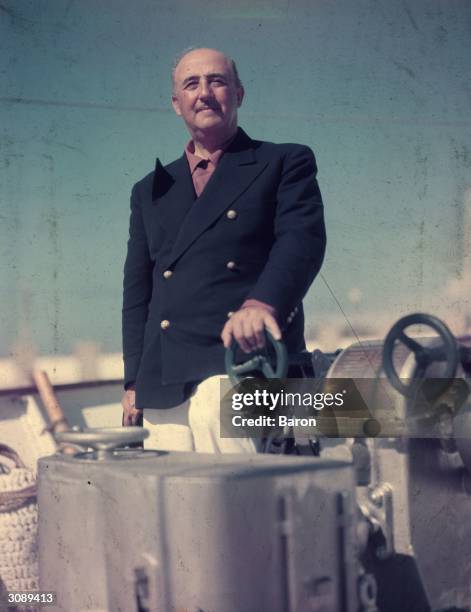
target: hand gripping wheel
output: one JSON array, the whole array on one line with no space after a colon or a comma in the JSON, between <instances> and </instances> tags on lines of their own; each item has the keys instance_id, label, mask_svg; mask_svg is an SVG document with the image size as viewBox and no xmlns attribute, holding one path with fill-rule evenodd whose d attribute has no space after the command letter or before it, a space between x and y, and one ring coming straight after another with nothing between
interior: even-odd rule
<instances>
[{"instance_id":1,"label":"hand gripping wheel","mask_svg":"<svg viewBox=\"0 0 471 612\"><path fill-rule=\"evenodd\" d=\"M419 380L425 379L426 370L433 362L445 362L445 369L441 378L434 378L426 388L427 399L435 399L445 392L452 383L460 360L459 350L455 339L448 327L439 319L430 315L416 313L402 318L392 327L385 339L383 349L383 368L392 386L404 396L410 398L415 397L419 384ZM414 354L416 365L414 376L408 385L401 380L395 368L393 359L396 342L402 343ZM430 347L424 346L417 340L412 338L405 333L406 328L419 324L429 327L437 333L441 342L438 346Z\"/></svg>"},{"instance_id":2,"label":"hand gripping wheel","mask_svg":"<svg viewBox=\"0 0 471 612\"><path fill-rule=\"evenodd\" d=\"M235 364L235 358L238 346L237 341L233 341L230 348L226 349L225 358L225 368L230 380L234 386L241 382L246 377L253 375L257 372L261 372L265 378L270 379L276 378L278 379L286 377L288 366L288 360L287 351L283 342L275 340L269 331L265 330L266 336L269 342L273 346L275 353L275 365L272 364L268 356L257 354L241 364Z\"/></svg>"}]
</instances>

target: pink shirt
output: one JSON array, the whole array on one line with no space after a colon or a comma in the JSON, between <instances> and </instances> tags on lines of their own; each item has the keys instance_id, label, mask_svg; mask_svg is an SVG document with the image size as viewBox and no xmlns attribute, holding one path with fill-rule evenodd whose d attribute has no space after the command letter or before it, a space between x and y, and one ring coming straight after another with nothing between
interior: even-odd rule
<instances>
[{"instance_id":1,"label":"pink shirt","mask_svg":"<svg viewBox=\"0 0 471 612\"><path fill-rule=\"evenodd\" d=\"M195 150L193 141L191 140L186 147L185 151L189 165L193 183L196 194L199 198L211 176L214 172L220 159L224 153L224 149L220 149L209 155L208 158L203 158L195 154L194 150Z\"/></svg>"}]
</instances>

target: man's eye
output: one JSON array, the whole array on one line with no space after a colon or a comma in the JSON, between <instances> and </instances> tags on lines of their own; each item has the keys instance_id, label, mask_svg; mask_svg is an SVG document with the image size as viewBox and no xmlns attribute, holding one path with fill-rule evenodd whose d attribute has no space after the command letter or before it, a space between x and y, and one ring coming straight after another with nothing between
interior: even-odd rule
<instances>
[{"instance_id":1,"label":"man's eye","mask_svg":"<svg viewBox=\"0 0 471 612\"><path fill-rule=\"evenodd\" d=\"M195 81L191 81L187 83L184 88L187 89L195 89L197 86L197 82Z\"/></svg>"}]
</instances>

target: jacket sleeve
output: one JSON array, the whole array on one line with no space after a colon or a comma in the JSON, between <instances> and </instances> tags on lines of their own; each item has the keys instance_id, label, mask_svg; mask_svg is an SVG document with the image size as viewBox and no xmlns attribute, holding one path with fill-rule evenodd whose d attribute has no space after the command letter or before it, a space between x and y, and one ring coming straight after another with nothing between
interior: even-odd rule
<instances>
[{"instance_id":1,"label":"jacket sleeve","mask_svg":"<svg viewBox=\"0 0 471 612\"><path fill-rule=\"evenodd\" d=\"M274 241L266 264L257 282L246 299L257 299L274 307L282 326L301 302L321 267L325 253L326 239L322 199L316 178L317 168L314 154L308 147L293 145L285 156L277 194L277 205L274 226Z\"/></svg>"},{"instance_id":2,"label":"jacket sleeve","mask_svg":"<svg viewBox=\"0 0 471 612\"><path fill-rule=\"evenodd\" d=\"M152 275L153 265L150 257L147 238L144 226L137 185L134 185L131 196L131 210L127 254L124 267L123 294L122 323L123 354L124 364L124 384L125 388L136 380L143 348L144 334L148 313L148 306L152 292Z\"/></svg>"}]
</instances>

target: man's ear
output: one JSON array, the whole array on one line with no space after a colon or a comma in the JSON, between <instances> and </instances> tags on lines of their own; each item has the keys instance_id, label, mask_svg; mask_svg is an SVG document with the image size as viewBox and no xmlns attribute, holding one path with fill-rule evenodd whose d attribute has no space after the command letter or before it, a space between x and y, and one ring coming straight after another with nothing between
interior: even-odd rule
<instances>
[{"instance_id":1,"label":"man's ear","mask_svg":"<svg viewBox=\"0 0 471 612\"><path fill-rule=\"evenodd\" d=\"M237 87L237 93L238 107L240 107L242 103L245 93L245 91L243 87L239 87L238 89Z\"/></svg>"},{"instance_id":2,"label":"man's ear","mask_svg":"<svg viewBox=\"0 0 471 612\"><path fill-rule=\"evenodd\" d=\"M172 105L175 112L178 116L181 116L181 111L179 102L176 96L174 95L172 95Z\"/></svg>"}]
</instances>

